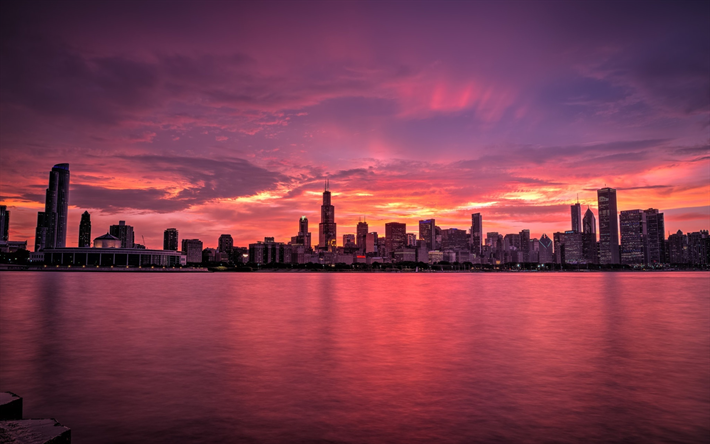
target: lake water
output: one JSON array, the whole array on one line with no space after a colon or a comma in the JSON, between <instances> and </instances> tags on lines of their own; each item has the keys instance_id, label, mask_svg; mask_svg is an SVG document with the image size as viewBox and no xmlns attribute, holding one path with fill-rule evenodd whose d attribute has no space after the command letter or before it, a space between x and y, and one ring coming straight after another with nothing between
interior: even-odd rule
<instances>
[{"instance_id":1,"label":"lake water","mask_svg":"<svg viewBox=\"0 0 710 444\"><path fill-rule=\"evenodd\" d=\"M282 442L358 443L401 442L707 442L710 438L710 273L575 273L393 274L257 273L185 274L0 272L0 391L10 390L24 397L25 417L54 417L72 429L73 443Z\"/></svg>"}]
</instances>

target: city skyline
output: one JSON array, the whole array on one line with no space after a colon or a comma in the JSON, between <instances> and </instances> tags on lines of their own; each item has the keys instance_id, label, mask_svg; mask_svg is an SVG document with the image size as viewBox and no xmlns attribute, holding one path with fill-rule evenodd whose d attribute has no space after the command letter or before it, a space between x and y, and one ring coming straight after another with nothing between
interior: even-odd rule
<instances>
[{"instance_id":1,"label":"city skyline","mask_svg":"<svg viewBox=\"0 0 710 444\"><path fill-rule=\"evenodd\" d=\"M658 208L665 213L666 226L690 232L708 228L710 217L710 150L708 146L708 9L700 3L652 3L639 10L624 4L574 3L543 7L530 1L512 8L493 2L414 3L403 9L399 3L279 3L278 14L265 4L177 4L167 15L160 3L144 2L137 22L132 4L52 2L3 2L0 98L0 143L5 167L0 178L0 202L11 212L10 239L33 240L37 214L45 204L46 166L65 162L81 173L72 176L67 245L76 245L81 214L89 210L94 231L126 219L152 248L160 248L165 227L178 227L184 237L204 239L212 247L221 233L232 233L236 244L244 244L269 234L285 240L293 236L293 220L301 216L317 221L323 180L330 178L338 205L338 233L355 233L358 219L363 216L379 230L393 220L411 225L433 217L441 227L469 227L471 213L486 213L486 229L505 233L529 229L538 236L568 229L569 206L578 201L596 211L596 190L609 186L619 191L618 209Z\"/></svg>"}]
</instances>

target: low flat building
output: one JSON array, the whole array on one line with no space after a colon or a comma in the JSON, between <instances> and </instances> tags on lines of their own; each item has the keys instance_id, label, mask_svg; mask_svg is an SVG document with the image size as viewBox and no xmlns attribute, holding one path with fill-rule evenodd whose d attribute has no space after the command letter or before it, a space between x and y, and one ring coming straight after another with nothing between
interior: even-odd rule
<instances>
[{"instance_id":1,"label":"low flat building","mask_svg":"<svg viewBox=\"0 0 710 444\"><path fill-rule=\"evenodd\" d=\"M186 256L174 250L154 250L130 248L90 248L79 247L75 248L59 248L43 250L44 260L45 265L78 266L95 266L108 267L112 266L129 267L162 266L170 267L186 265Z\"/></svg>"}]
</instances>

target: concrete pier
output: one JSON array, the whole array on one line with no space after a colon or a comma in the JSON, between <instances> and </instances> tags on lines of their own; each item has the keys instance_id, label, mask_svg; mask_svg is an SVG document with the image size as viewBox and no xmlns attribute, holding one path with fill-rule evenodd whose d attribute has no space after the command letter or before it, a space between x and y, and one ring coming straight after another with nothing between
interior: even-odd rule
<instances>
[{"instance_id":1,"label":"concrete pier","mask_svg":"<svg viewBox=\"0 0 710 444\"><path fill-rule=\"evenodd\" d=\"M0 443L35 444L71 444L71 431L53 418L33 419L22 419L22 398L11 392L0 393Z\"/></svg>"}]
</instances>

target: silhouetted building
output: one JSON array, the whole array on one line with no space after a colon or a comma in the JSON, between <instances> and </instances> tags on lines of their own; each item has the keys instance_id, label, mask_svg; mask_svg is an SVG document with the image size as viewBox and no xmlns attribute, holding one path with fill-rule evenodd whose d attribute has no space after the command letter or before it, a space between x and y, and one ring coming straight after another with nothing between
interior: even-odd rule
<instances>
[{"instance_id":1,"label":"silhouetted building","mask_svg":"<svg viewBox=\"0 0 710 444\"><path fill-rule=\"evenodd\" d=\"M621 263L629 265L641 265L645 264L645 257L646 223L646 215L644 211L638 210L629 210L621 211L620 218L621 241L620 250Z\"/></svg>"},{"instance_id":2,"label":"silhouetted building","mask_svg":"<svg viewBox=\"0 0 710 444\"><path fill-rule=\"evenodd\" d=\"M578 202L571 206L571 231L582 232L582 222L581 207Z\"/></svg>"},{"instance_id":3,"label":"silhouetted building","mask_svg":"<svg viewBox=\"0 0 710 444\"><path fill-rule=\"evenodd\" d=\"M343 237L343 246L350 245L355 245L355 235L353 234L344 234Z\"/></svg>"},{"instance_id":4,"label":"silhouetted building","mask_svg":"<svg viewBox=\"0 0 710 444\"><path fill-rule=\"evenodd\" d=\"M38 222L35 239L35 251L39 251L46 248L65 248L66 242L70 176L69 164L64 163L55 165L52 169L49 176L49 185L46 191L45 211L38 213Z\"/></svg>"},{"instance_id":5,"label":"silhouetted building","mask_svg":"<svg viewBox=\"0 0 710 444\"><path fill-rule=\"evenodd\" d=\"M5 205L1 205L0 208L0 240L8 241L9 237L9 219L10 213Z\"/></svg>"},{"instance_id":6,"label":"silhouetted building","mask_svg":"<svg viewBox=\"0 0 710 444\"><path fill-rule=\"evenodd\" d=\"M481 252L483 239L482 222L482 216L480 213L472 214L471 239L471 246L472 252L478 256L480 256Z\"/></svg>"},{"instance_id":7,"label":"silhouetted building","mask_svg":"<svg viewBox=\"0 0 710 444\"><path fill-rule=\"evenodd\" d=\"M390 254L397 250L405 247L407 239L406 238L406 224L394 222L385 223L385 243L386 249Z\"/></svg>"},{"instance_id":8,"label":"silhouetted building","mask_svg":"<svg viewBox=\"0 0 710 444\"><path fill-rule=\"evenodd\" d=\"M436 240L436 230L435 219L430 219L428 220L419 220L419 239L425 241L427 245L427 248L429 251L437 249Z\"/></svg>"},{"instance_id":9,"label":"silhouetted building","mask_svg":"<svg viewBox=\"0 0 710 444\"><path fill-rule=\"evenodd\" d=\"M91 247L91 224L90 215L87 210L82 214L81 218L79 230L78 247Z\"/></svg>"},{"instance_id":10,"label":"silhouetted building","mask_svg":"<svg viewBox=\"0 0 710 444\"><path fill-rule=\"evenodd\" d=\"M164 235L163 250L169 250L178 251L178 230L175 228L169 228L164 231Z\"/></svg>"},{"instance_id":11,"label":"silhouetted building","mask_svg":"<svg viewBox=\"0 0 710 444\"><path fill-rule=\"evenodd\" d=\"M617 215L617 201L616 190L611 188L604 188L597 191L598 198L599 236L600 242L600 264L620 264L619 247L619 229Z\"/></svg>"},{"instance_id":12,"label":"silhouetted building","mask_svg":"<svg viewBox=\"0 0 710 444\"><path fill-rule=\"evenodd\" d=\"M464 230L456 228L451 228L447 229L441 230L441 249L444 250L462 251L464 250L469 251L470 235Z\"/></svg>"},{"instance_id":13,"label":"silhouetted building","mask_svg":"<svg viewBox=\"0 0 710 444\"><path fill-rule=\"evenodd\" d=\"M594 264L598 262L597 242L596 235L596 218L588 206L587 212L586 210L582 223L583 243L583 255L587 264Z\"/></svg>"},{"instance_id":14,"label":"silhouetted building","mask_svg":"<svg viewBox=\"0 0 710 444\"><path fill-rule=\"evenodd\" d=\"M366 235L365 244L365 254L371 253L370 254L378 252L378 232L373 232Z\"/></svg>"},{"instance_id":15,"label":"silhouetted building","mask_svg":"<svg viewBox=\"0 0 710 444\"><path fill-rule=\"evenodd\" d=\"M524 229L519 232L520 240L520 250L522 253L522 258L516 262L530 262L530 232L528 229Z\"/></svg>"},{"instance_id":16,"label":"silhouetted building","mask_svg":"<svg viewBox=\"0 0 710 444\"><path fill-rule=\"evenodd\" d=\"M702 230L699 232L688 233L687 237L688 251L688 263L697 266L701 266L708 265L708 247L710 247L708 236L708 230Z\"/></svg>"},{"instance_id":17,"label":"silhouetted building","mask_svg":"<svg viewBox=\"0 0 710 444\"><path fill-rule=\"evenodd\" d=\"M121 240L122 248L134 248L134 231L132 226L125 224L125 221L119 221L119 225L111 225L110 228L109 233L117 237Z\"/></svg>"},{"instance_id":18,"label":"silhouetted building","mask_svg":"<svg viewBox=\"0 0 710 444\"><path fill-rule=\"evenodd\" d=\"M407 247L415 248L417 244L417 235L414 233L407 233L407 244L406 242Z\"/></svg>"},{"instance_id":19,"label":"silhouetted building","mask_svg":"<svg viewBox=\"0 0 710 444\"><path fill-rule=\"evenodd\" d=\"M648 265L658 265L666 262L665 255L665 235L664 214L655 209L650 209L644 210L646 221L645 263Z\"/></svg>"},{"instance_id":20,"label":"silhouetted building","mask_svg":"<svg viewBox=\"0 0 710 444\"><path fill-rule=\"evenodd\" d=\"M221 234L218 240L218 246L217 251L220 253L225 253L229 256L231 256L233 249L233 237L229 234Z\"/></svg>"},{"instance_id":21,"label":"silhouetted building","mask_svg":"<svg viewBox=\"0 0 710 444\"><path fill-rule=\"evenodd\" d=\"M260 241L249 245L249 261L253 263L261 265L275 263L290 263L292 260L292 248L287 253L285 244L279 242L275 242L273 237L265 237L263 242Z\"/></svg>"},{"instance_id":22,"label":"silhouetted building","mask_svg":"<svg viewBox=\"0 0 710 444\"><path fill-rule=\"evenodd\" d=\"M337 230L335 220L335 214L334 207L331 203L331 193L329 190L329 181L326 181L325 188L323 195L323 203L321 207L321 222L319 225L319 248L326 250L334 250L337 242Z\"/></svg>"},{"instance_id":23,"label":"silhouetted building","mask_svg":"<svg viewBox=\"0 0 710 444\"><path fill-rule=\"evenodd\" d=\"M308 220L305 216L301 216L299 220L299 230L297 236L291 237L291 244L297 246L299 245L304 247L304 251L307 251L311 249L311 234L308 230Z\"/></svg>"},{"instance_id":24,"label":"silhouetted building","mask_svg":"<svg viewBox=\"0 0 710 444\"><path fill-rule=\"evenodd\" d=\"M583 254L583 233L570 230L563 233L553 233L555 260L556 263L565 264L586 264L586 260Z\"/></svg>"},{"instance_id":25,"label":"silhouetted building","mask_svg":"<svg viewBox=\"0 0 710 444\"><path fill-rule=\"evenodd\" d=\"M361 221L357 223L356 236L356 243L360 251L364 253L365 249L366 236L367 236L369 228L367 223L365 221Z\"/></svg>"},{"instance_id":26,"label":"silhouetted building","mask_svg":"<svg viewBox=\"0 0 710 444\"><path fill-rule=\"evenodd\" d=\"M678 230L676 234L669 235L668 239L669 257L670 264L685 264L689 263L688 241L687 236L683 234L681 230Z\"/></svg>"},{"instance_id":27,"label":"silhouetted building","mask_svg":"<svg viewBox=\"0 0 710 444\"><path fill-rule=\"evenodd\" d=\"M186 257L186 263L201 263L202 259L203 243L198 239L182 239L182 252Z\"/></svg>"}]
</instances>

